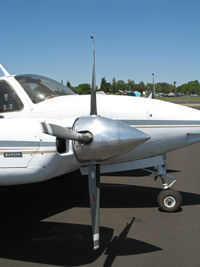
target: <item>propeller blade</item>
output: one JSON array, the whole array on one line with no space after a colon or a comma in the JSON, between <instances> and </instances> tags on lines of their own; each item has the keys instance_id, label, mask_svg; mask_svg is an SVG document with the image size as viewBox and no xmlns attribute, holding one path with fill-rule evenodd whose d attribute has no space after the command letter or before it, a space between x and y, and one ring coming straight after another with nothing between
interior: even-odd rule
<instances>
[{"instance_id":1,"label":"propeller blade","mask_svg":"<svg viewBox=\"0 0 200 267\"><path fill-rule=\"evenodd\" d=\"M91 164L88 167L89 177L88 175L89 183L89 188L90 204L91 210L92 224L93 236L93 240L94 250L98 249L99 247L99 227L100 207L100 190L99 186L100 178L100 167L99 165Z\"/></svg>"},{"instance_id":2,"label":"propeller blade","mask_svg":"<svg viewBox=\"0 0 200 267\"><path fill-rule=\"evenodd\" d=\"M92 134L88 132L86 133L80 133L70 130L58 125L46 123L47 122L43 122L41 123L43 130L44 134L45 133L59 138L72 140L81 142L87 144L88 144L91 142L92 138Z\"/></svg>"},{"instance_id":3,"label":"propeller blade","mask_svg":"<svg viewBox=\"0 0 200 267\"><path fill-rule=\"evenodd\" d=\"M89 37L93 40L93 64L92 79L92 83L91 98L91 104L90 115L97 115L97 111L96 98L96 85L95 70L95 50L94 37L92 36Z\"/></svg>"}]
</instances>

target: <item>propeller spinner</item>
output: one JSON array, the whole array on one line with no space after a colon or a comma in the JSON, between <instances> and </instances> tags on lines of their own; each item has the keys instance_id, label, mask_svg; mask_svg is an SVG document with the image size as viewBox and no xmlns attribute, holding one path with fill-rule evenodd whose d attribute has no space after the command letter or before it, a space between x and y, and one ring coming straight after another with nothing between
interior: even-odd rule
<instances>
[{"instance_id":1,"label":"propeller spinner","mask_svg":"<svg viewBox=\"0 0 200 267\"><path fill-rule=\"evenodd\" d=\"M92 82L91 99L90 116L86 116L77 118L71 130L66 129L60 126L43 122L42 124L43 132L55 136L59 138L68 139L73 141L73 147L75 155L78 161L88 165L88 171L89 190L93 235L93 242L94 250L99 248L99 225L100 203L100 190L99 186L100 182L100 163L113 158L121 156L151 138L150 136L139 130L121 122L100 116L97 115L96 93L95 76L95 55L94 36L89 37L93 40L93 61Z\"/></svg>"}]
</instances>

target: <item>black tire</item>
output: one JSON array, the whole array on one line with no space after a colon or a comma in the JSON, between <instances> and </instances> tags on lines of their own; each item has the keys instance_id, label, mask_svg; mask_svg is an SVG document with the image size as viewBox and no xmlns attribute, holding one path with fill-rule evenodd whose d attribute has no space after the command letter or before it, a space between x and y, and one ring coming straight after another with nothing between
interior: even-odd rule
<instances>
[{"instance_id":1,"label":"black tire","mask_svg":"<svg viewBox=\"0 0 200 267\"><path fill-rule=\"evenodd\" d=\"M169 212L174 212L180 209L180 207L182 203L182 199L181 195L178 191L171 189L165 189L160 192L157 198L158 205L162 211Z\"/></svg>"}]
</instances>

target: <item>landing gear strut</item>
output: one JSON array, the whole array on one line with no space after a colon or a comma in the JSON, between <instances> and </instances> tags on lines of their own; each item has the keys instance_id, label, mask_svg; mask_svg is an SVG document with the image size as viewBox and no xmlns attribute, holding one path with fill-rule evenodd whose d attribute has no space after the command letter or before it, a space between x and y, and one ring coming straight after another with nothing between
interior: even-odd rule
<instances>
[{"instance_id":1,"label":"landing gear strut","mask_svg":"<svg viewBox=\"0 0 200 267\"><path fill-rule=\"evenodd\" d=\"M160 178L162 183L163 189L158 195L157 199L158 205L160 209L166 212L174 212L180 209L180 207L182 203L182 199L181 194L177 191L173 189L171 189L171 187L176 181L175 177L171 176L172 175L167 174L166 156L164 155L163 154L164 165L157 166L157 171L153 171L148 169L154 176L155 181L158 177ZM172 182L168 184L166 178L172 179Z\"/></svg>"}]
</instances>

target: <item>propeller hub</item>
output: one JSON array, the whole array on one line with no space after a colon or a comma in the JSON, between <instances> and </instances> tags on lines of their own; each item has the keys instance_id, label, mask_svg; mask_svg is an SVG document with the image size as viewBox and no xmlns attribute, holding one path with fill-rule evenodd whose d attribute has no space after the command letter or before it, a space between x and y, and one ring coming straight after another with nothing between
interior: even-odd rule
<instances>
[{"instance_id":1,"label":"propeller hub","mask_svg":"<svg viewBox=\"0 0 200 267\"><path fill-rule=\"evenodd\" d=\"M119 121L114 120L107 118L95 115L91 116L87 116L78 118L75 122L73 126L73 131L80 133L89 132L92 134L92 141L88 144L84 144L80 142L73 141L73 146L74 152L79 162L87 162L98 163L116 157L120 156L124 154L133 149L150 138L147 134Z\"/></svg>"}]
</instances>

